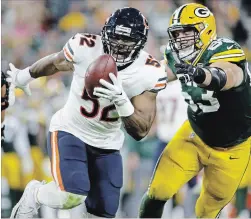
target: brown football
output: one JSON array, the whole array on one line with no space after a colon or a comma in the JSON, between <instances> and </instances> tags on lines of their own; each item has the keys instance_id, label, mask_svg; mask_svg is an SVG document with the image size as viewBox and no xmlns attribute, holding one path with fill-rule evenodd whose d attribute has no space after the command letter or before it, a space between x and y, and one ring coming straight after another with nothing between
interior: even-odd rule
<instances>
[{"instance_id":1,"label":"brown football","mask_svg":"<svg viewBox=\"0 0 251 219\"><path fill-rule=\"evenodd\" d=\"M98 98L97 96L93 95L94 88L97 87L102 87L102 86L99 82L100 79L103 79L111 83L113 82L110 80L109 73L114 73L117 78L117 68L116 63L114 59L111 55L105 54L100 56L95 60L95 61L90 64L86 72L85 77L85 86L88 96L92 98Z\"/></svg>"}]
</instances>

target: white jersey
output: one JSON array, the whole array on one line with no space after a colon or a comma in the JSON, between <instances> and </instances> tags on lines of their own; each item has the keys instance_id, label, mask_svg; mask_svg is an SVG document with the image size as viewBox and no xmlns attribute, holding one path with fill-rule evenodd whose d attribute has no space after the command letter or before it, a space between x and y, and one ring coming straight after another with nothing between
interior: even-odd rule
<instances>
[{"instance_id":1,"label":"white jersey","mask_svg":"<svg viewBox=\"0 0 251 219\"><path fill-rule=\"evenodd\" d=\"M182 95L180 82L177 80L167 84L166 89L158 94L157 99L157 134L160 140L164 141L165 142L169 142L174 135L175 133L187 118L187 105Z\"/></svg>"},{"instance_id":2,"label":"white jersey","mask_svg":"<svg viewBox=\"0 0 251 219\"><path fill-rule=\"evenodd\" d=\"M100 36L87 34L77 34L69 40L64 47L65 58L74 64L75 69L69 95L68 99L64 107L57 112L53 117L50 126L50 131L55 131L59 130L71 133L86 143L92 146L105 149L116 149L118 150L123 146L124 136L120 128L122 123L114 106L109 100L101 98L99 99L90 99L87 94L84 88L85 84L85 74L88 67L91 63L101 55L104 54L102 41ZM146 91L158 92L160 90L165 88L166 84L166 74L163 66L162 66L146 52L141 51L139 57L128 67L118 72L121 76L123 88L129 99Z\"/></svg>"}]
</instances>

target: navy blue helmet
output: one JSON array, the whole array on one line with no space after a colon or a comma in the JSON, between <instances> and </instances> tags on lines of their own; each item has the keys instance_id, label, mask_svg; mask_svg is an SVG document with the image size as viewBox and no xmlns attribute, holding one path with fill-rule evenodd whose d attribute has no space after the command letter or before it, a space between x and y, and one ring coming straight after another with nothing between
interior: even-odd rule
<instances>
[{"instance_id":1,"label":"navy blue helmet","mask_svg":"<svg viewBox=\"0 0 251 219\"><path fill-rule=\"evenodd\" d=\"M144 47L147 40L148 32L149 28L147 20L142 13L138 10L134 8L127 7L120 9L116 10L107 20L102 30L101 34L102 40L104 47L104 52L113 56L118 65L122 65L127 64L134 61L138 56L140 52Z\"/></svg>"}]
</instances>

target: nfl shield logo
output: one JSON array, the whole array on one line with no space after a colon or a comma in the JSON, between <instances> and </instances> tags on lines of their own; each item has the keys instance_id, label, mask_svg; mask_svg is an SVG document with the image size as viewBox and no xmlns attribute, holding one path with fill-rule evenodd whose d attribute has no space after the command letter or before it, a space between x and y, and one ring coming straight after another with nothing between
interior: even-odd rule
<instances>
[{"instance_id":1,"label":"nfl shield logo","mask_svg":"<svg viewBox=\"0 0 251 219\"><path fill-rule=\"evenodd\" d=\"M195 137L195 133L193 132L189 135L189 139L190 137L191 139Z\"/></svg>"}]
</instances>

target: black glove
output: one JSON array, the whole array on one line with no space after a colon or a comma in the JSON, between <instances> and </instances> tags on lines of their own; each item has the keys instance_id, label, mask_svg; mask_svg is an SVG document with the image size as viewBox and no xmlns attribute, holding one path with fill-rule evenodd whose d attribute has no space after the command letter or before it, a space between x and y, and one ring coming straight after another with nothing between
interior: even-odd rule
<instances>
[{"instance_id":1,"label":"black glove","mask_svg":"<svg viewBox=\"0 0 251 219\"><path fill-rule=\"evenodd\" d=\"M5 126L2 126L1 129L1 143L3 143L5 138L4 132Z\"/></svg>"},{"instance_id":2,"label":"black glove","mask_svg":"<svg viewBox=\"0 0 251 219\"><path fill-rule=\"evenodd\" d=\"M187 83L193 81L198 84L199 84L203 83L206 77L206 74L203 68L199 67L196 67L192 65L185 63L176 63L175 66L177 70L176 73L178 75L183 75L179 77L179 79L181 82L182 83Z\"/></svg>"},{"instance_id":3,"label":"black glove","mask_svg":"<svg viewBox=\"0 0 251 219\"><path fill-rule=\"evenodd\" d=\"M6 87L6 93L4 97L1 97L1 111L6 110L4 109L8 108L9 104L9 84L6 79L6 75L2 72L1 73L1 87L5 85Z\"/></svg>"}]
</instances>

